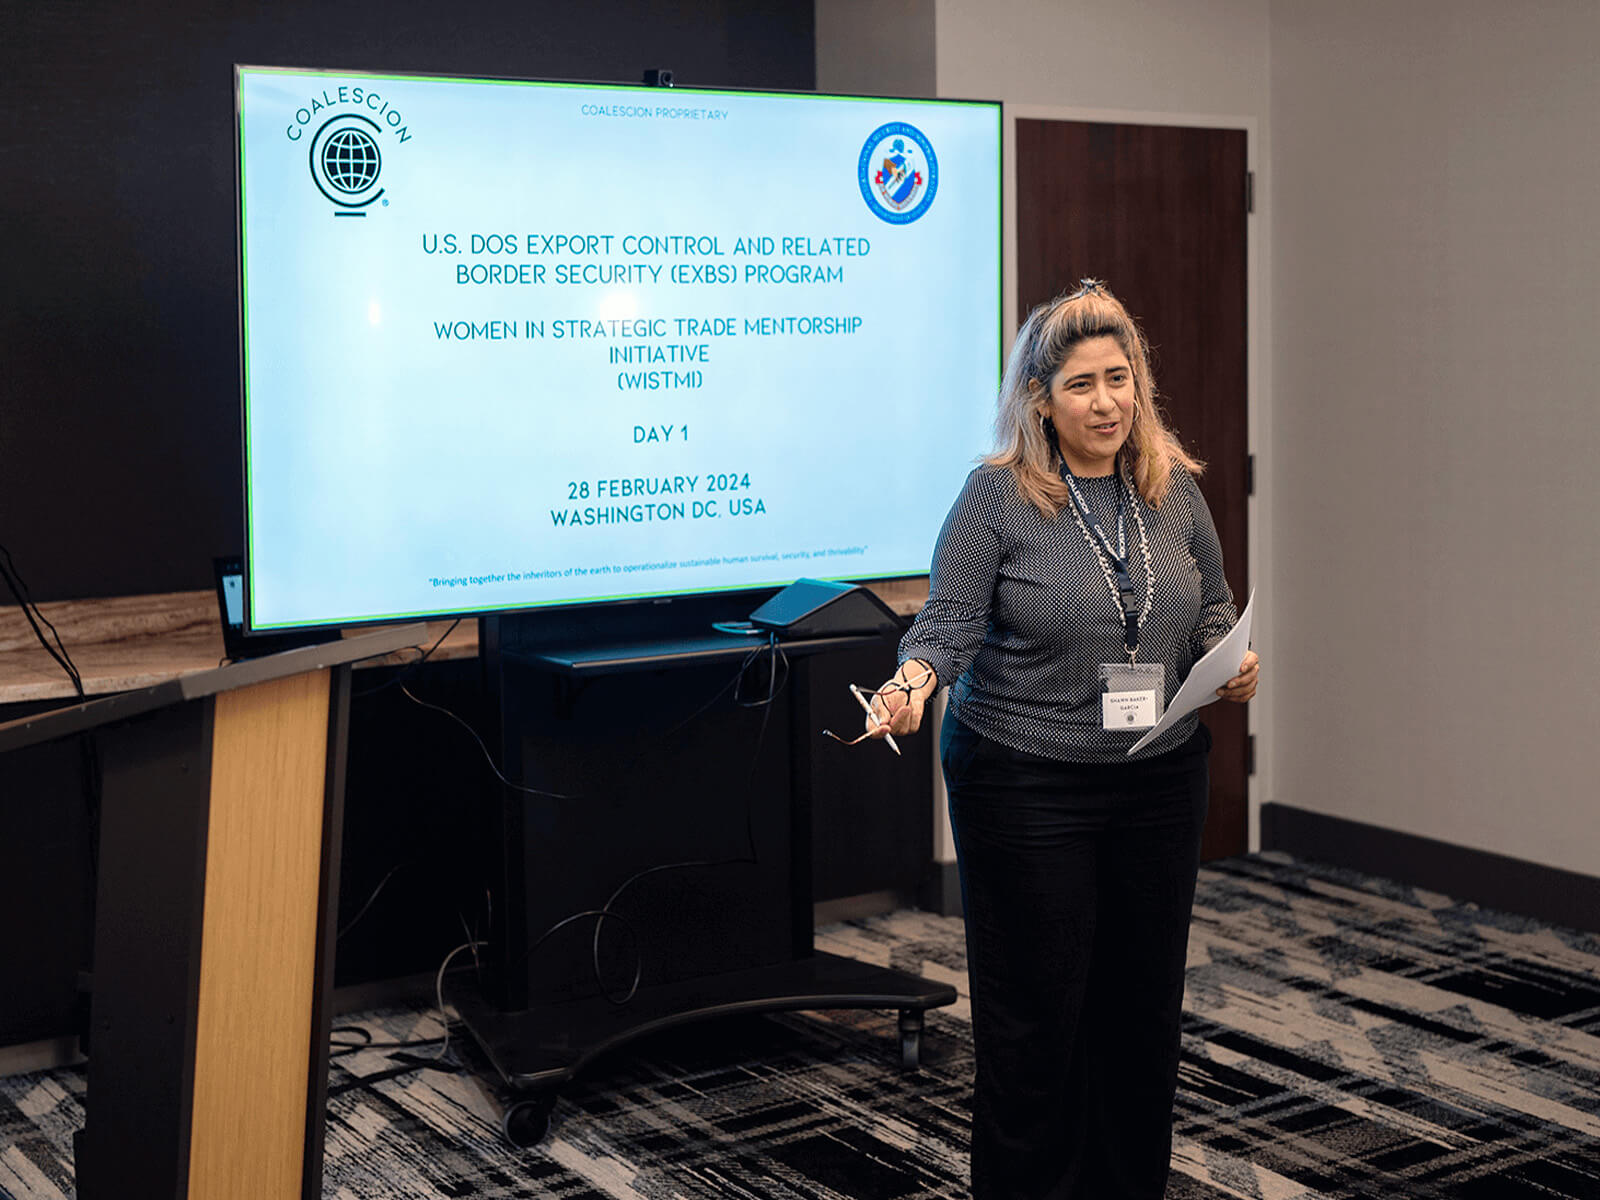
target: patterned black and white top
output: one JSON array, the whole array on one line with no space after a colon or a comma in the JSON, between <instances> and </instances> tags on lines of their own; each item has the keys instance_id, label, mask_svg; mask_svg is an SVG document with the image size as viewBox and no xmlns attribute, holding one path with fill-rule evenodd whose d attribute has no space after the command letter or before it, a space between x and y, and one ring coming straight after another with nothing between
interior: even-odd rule
<instances>
[{"instance_id":1,"label":"patterned black and white top","mask_svg":"<svg viewBox=\"0 0 1600 1200\"><path fill-rule=\"evenodd\" d=\"M979 734L1019 750L1067 762L1131 761L1125 751L1143 733L1103 730L1098 666L1127 661L1121 609L1107 581L1108 564L1071 502L1052 520L1021 496L1009 469L982 465L971 472L941 531L934 552L928 602L900 642L899 660L924 659L933 665L941 685L951 683L947 711ZM1164 664L1165 702L1169 702L1194 662L1227 633L1237 619L1213 519L1192 475L1177 467L1160 509L1153 509L1140 497L1127 474L1077 480L1114 546L1117 542L1117 489L1125 489L1128 566L1141 603L1151 600L1139 634L1138 662ZM1132 758L1141 759L1175 749L1192 735L1200 717L1190 714Z\"/></svg>"}]
</instances>

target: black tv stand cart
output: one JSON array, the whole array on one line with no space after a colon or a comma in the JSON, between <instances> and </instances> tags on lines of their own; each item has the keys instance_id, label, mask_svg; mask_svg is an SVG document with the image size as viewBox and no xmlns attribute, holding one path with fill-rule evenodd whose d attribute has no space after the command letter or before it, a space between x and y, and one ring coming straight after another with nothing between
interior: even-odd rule
<instances>
[{"instance_id":1,"label":"black tv stand cart","mask_svg":"<svg viewBox=\"0 0 1600 1200\"><path fill-rule=\"evenodd\" d=\"M715 632L719 602L702 600L651 623L632 611L625 627L575 629L538 616L480 618L480 652L491 709L499 714L497 756L515 787L496 784L485 811L485 848L493 879L491 936L477 968L448 972L444 991L487 1062L506 1137L513 1145L530 1146L543 1137L558 1091L597 1057L643 1035L718 1016L805 1009L865 1007L899 1010L900 1061L908 1070L918 1065L924 1011L956 1001L950 985L814 950L811 872L811 772L808 740L822 736L812 705L809 662L820 653L872 645L879 637L832 637L789 643Z\"/></svg>"}]
</instances>

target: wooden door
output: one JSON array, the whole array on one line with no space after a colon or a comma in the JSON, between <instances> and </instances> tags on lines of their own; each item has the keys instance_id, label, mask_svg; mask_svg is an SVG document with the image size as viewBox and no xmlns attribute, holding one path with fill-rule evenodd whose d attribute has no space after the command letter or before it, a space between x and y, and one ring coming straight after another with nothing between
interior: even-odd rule
<instances>
[{"instance_id":1,"label":"wooden door","mask_svg":"<svg viewBox=\"0 0 1600 1200\"><path fill-rule=\"evenodd\" d=\"M1228 580L1241 609L1248 594L1247 546L1246 134L1236 130L1019 119L1016 123L1018 317L1086 277L1101 278L1141 322L1150 344L1160 403L1186 446L1209 465L1199 482L1218 526ZM1211 859L1247 851L1248 734L1244 706L1218 702L1201 713L1216 739L1211 758L1211 801L1202 854Z\"/></svg>"}]
</instances>

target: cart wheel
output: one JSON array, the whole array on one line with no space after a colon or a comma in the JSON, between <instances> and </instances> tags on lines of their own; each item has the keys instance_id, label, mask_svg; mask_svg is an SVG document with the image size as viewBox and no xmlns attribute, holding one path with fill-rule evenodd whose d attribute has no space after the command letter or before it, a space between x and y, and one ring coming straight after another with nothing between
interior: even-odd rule
<instances>
[{"instance_id":1,"label":"cart wheel","mask_svg":"<svg viewBox=\"0 0 1600 1200\"><path fill-rule=\"evenodd\" d=\"M922 1010L901 1010L899 1018L900 1048L901 1065L903 1070L917 1070L920 1064L920 1048L924 1019Z\"/></svg>"},{"instance_id":2,"label":"cart wheel","mask_svg":"<svg viewBox=\"0 0 1600 1200\"><path fill-rule=\"evenodd\" d=\"M553 1094L515 1102L507 1106L502 1117L502 1131L505 1138L512 1146L519 1148L530 1148L538 1144L545 1136L548 1131L555 1100Z\"/></svg>"}]
</instances>

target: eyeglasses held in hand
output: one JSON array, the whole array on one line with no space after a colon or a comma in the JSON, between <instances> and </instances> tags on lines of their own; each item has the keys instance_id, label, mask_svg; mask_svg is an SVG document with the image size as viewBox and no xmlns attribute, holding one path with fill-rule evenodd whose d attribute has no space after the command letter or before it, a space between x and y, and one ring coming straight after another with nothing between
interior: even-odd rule
<instances>
[{"instance_id":1,"label":"eyeglasses held in hand","mask_svg":"<svg viewBox=\"0 0 1600 1200\"><path fill-rule=\"evenodd\" d=\"M853 738L847 739L827 729L822 733L845 745L853 746L869 738L881 727L887 727L889 722L882 720L875 715L868 697L879 699L897 692L904 695L908 703L914 691L924 685L934 674L932 670L924 670L917 678L887 683L871 692L853 683L848 686L852 694L873 724L873 728ZM884 739L895 753L899 754L900 750L891 734L885 734Z\"/></svg>"}]
</instances>

